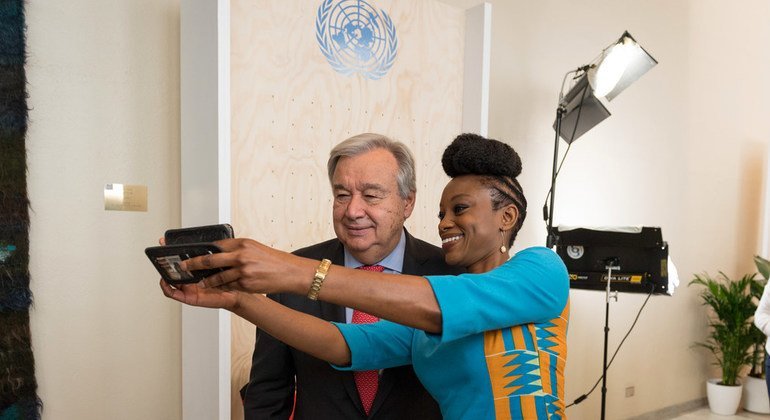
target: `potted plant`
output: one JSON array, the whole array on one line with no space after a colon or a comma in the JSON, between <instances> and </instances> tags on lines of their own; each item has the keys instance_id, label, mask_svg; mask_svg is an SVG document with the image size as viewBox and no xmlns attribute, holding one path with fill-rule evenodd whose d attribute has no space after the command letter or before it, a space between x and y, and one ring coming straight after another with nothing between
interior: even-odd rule
<instances>
[{"instance_id":1,"label":"potted plant","mask_svg":"<svg viewBox=\"0 0 770 420\"><path fill-rule=\"evenodd\" d=\"M754 338L751 320L755 310L755 305L750 291L755 275L746 275L738 280L731 280L722 271L715 279L706 274L697 276L689 283L705 287L700 295L704 305L710 308L713 313L709 320L710 330L706 341L694 344L707 349L715 356L715 364L721 368L721 378L709 379L707 383L707 398L712 412L723 415L734 415L739 406L742 394L742 387L738 377L742 369L751 363L750 349Z\"/></svg>"},{"instance_id":2,"label":"potted plant","mask_svg":"<svg viewBox=\"0 0 770 420\"><path fill-rule=\"evenodd\" d=\"M758 413L770 414L770 400L765 380L765 345L767 338L762 331L754 326L753 331L754 338L752 346L752 360L750 374L745 378L744 387L744 409ZM755 256L754 261L763 279L756 279L751 286L751 293L757 303L761 299L768 277L770 277L770 261L759 256Z\"/></svg>"}]
</instances>

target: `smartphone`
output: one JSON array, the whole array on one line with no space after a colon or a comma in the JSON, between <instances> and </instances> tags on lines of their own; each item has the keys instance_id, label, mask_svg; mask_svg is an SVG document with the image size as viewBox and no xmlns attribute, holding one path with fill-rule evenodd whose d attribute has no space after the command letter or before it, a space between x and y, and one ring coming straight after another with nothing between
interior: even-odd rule
<instances>
[{"instance_id":1,"label":"smartphone","mask_svg":"<svg viewBox=\"0 0 770 420\"><path fill-rule=\"evenodd\" d=\"M145 253L166 282L173 285L182 284L196 283L205 278L222 271L224 271L228 268L218 268L202 270L187 271L179 268L179 263L190 258L205 255L222 252L219 247L211 243L192 243L190 244L179 244L149 247L145 249Z\"/></svg>"},{"instance_id":2,"label":"smartphone","mask_svg":"<svg viewBox=\"0 0 770 420\"><path fill-rule=\"evenodd\" d=\"M232 227L228 224L211 225L174 229L167 230L164 235L166 245L213 242L224 239L233 238L234 236Z\"/></svg>"}]
</instances>

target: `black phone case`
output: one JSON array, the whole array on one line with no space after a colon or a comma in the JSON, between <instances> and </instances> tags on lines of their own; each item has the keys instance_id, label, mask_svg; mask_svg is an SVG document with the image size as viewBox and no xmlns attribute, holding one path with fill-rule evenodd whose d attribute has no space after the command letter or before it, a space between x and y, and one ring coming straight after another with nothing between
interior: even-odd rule
<instances>
[{"instance_id":1,"label":"black phone case","mask_svg":"<svg viewBox=\"0 0 770 420\"><path fill-rule=\"evenodd\" d=\"M166 230L164 237L166 245L198 243L212 242L224 239L233 238L234 236L232 227L228 224L211 225Z\"/></svg>"},{"instance_id":2,"label":"black phone case","mask_svg":"<svg viewBox=\"0 0 770 420\"><path fill-rule=\"evenodd\" d=\"M219 268L203 270L187 271L181 270L178 266L179 262L193 257L222 252L219 247L210 243L192 243L190 244L181 244L149 247L145 249L145 253L166 282L170 284L183 284L196 283L205 278L217 273L225 270L225 268Z\"/></svg>"}]
</instances>

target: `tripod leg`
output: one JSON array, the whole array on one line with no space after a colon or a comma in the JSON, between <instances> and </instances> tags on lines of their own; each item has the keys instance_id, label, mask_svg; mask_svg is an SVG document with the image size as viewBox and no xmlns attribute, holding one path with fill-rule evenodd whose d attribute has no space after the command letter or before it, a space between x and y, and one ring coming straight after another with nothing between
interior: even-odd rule
<instances>
[{"instance_id":1,"label":"tripod leg","mask_svg":"<svg viewBox=\"0 0 770 420\"><path fill-rule=\"evenodd\" d=\"M606 295L605 323L604 328L603 359L602 387L601 392L602 392L601 407L601 420L605 420L607 385L607 372L608 342L609 327L608 323L609 319L609 311L611 295L611 275L614 262L610 262L607 266L608 274L607 280Z\"/></svg>"},{"instance_id":2,"label":"tripod leg","mask_svg":"<svg viewBox=\"0 0 770 420\"><path fill-rule=\"evenodd\" d=\"M607 367L608 345L608 338L609 328L608 324L609 312L609 294L606 304L605 318L604 335L603 360L602 388L601 390L602 394L601 405L601 420L605 419L606 400L607 388L606 384L607 380Z\"/></svg>"}]
</instances>

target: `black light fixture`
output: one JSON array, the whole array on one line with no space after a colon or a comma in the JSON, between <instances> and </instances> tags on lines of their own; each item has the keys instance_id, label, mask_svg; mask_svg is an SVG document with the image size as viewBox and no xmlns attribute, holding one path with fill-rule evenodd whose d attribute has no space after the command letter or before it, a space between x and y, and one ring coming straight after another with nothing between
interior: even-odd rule
<instances>
[{"instance_id":1,"label":"black light fixture","mask_svg":"<svg viewBox=\"0 0 770 420\"><path fill-rule=\"evenodd\" d=\"M565 140L569 145L592 128L608 117L610 113L601 99L612 101L618 94L657 64L656 60L636 42L629 32L625 31L619 39L603 50L595 60L588 64L566 73L562 82L554 127L555 135L551 186L549 191L550 203L546 200L543 210L543 215L547 222L547 247L552 248L556 245L558 238L553 228L553 216L558 157L559 137ZM564 95L564 84L571 75L574 83L568 92Z\"/></svg>"}]
</instances>

